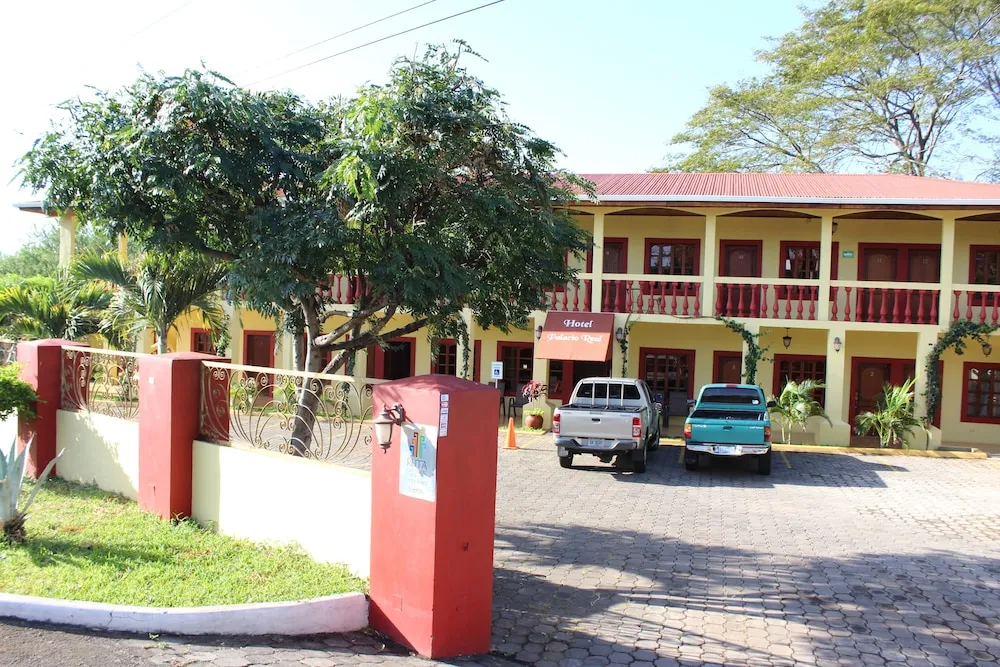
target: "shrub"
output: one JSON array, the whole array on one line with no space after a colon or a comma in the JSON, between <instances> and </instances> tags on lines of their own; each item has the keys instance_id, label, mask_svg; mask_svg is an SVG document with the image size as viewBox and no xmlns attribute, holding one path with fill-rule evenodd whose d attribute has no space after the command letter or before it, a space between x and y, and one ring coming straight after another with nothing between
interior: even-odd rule
<instances>
[{"instance_id":1,"label":"shrub","mask_svg":"<svg viewBox=\"0 0 1000 667\"><path fill-rule=\"evenodd\" d=\"M20 379L19 375L20 365L16 364L8 364L0 367L0 420L5 419L11 415L17 413L24 416L31 417L35 416L35 405L38 397L34 389L26 382Z\"/></svg>"}]
</instances>

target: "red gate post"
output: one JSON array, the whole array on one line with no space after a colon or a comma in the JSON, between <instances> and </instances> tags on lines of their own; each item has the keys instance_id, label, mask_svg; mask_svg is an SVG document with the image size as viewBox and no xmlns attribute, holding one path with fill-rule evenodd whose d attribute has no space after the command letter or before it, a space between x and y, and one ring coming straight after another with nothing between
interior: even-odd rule
<instances>
[{"instance_id":1,"label":"red gate post","mask_svg":"<svg viewBox=\"0 0 1000 667\"><path fill-rule=\"evenodd\" d=\"M61 405L63 345L86 345L63 339L46 339L17 343L17 363L21 365L20 377L35 389L38 395L34 419L18 415L18 434L17 445L20 451L33 437L32 445L26 467L27 474L35 479L55 457L57 452L57 412ZM55 467L50 474L56 475Z\"/></svg>"},{"instance_id":2,"label":"red gate post","mask_svg":"<svg viewBox=\"0 0 1000 667\"><path fill-rule=\"evenodd\" d=\"M498 430L497 389L450 376L426 375L378 385L373 390L373 414L378 416L383 406L401 405L405 411L405 424L393 428L392 444L386 451L373 442L371 566L370 577L370 626L427 657L439 658L486 653L490 651Z\"/></svg>"},{"instance_id":3,"label":"red gate post","mask_svg":"<svg viewBox=\"0 0 1000 667\"><path fill-rule=\"evenodd\" d=\"M139 484L138 497L140 508L166 519L190 516L192 497L192 466L193 442L199 436L202 399L201 384L203 359L228 363L228 359L202 353L183 352L158 355L142 355L139 361Z\"/></svg>"}]
</instances>

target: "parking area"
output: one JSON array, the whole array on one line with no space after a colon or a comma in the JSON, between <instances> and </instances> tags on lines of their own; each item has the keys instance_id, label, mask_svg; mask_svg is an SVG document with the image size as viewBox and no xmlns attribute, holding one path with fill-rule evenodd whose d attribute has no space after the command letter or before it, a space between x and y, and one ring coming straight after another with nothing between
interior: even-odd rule
<instances>
[{"instance_id":1,"label":"parking area","mask_svg":"<svg viewBox=\"0 0 1000 667\"><path fill-rule=\"evenodd\" d=\"M518 435L519 451L500 450L497 508L494 649L521 661L570 667L587 664L726 665L980 665L998 662L1000 651L1000 461L788 453L775 459L772 476L761 476L733 461L697 472L686 472L674 446L652 453L647 474L637 475L579 456L576 469L561 470L548 436Z\"/></svg>"}]
</instances>

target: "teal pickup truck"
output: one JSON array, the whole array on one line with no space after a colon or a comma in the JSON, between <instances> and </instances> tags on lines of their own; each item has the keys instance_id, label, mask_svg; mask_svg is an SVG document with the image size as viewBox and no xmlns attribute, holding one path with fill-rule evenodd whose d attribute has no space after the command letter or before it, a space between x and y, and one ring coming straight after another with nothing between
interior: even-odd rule
<instances>
[{"instance_id":1,"label":"teal pickup truck","mask_svg":"<svg viewBox=\"0 0 1000 667\"><path fill-rule=\"evenodd\" d=\"M684 425L685 450L684 455L685 468L696 471L701 460L716 456L734 457L751 456L755 458L758 472L768 476L771 472L771 426L768 409L774 405L774 401L767 401L763 391L758 386L739 384L708 384L702 388Z\"/></svg>"}]
</instances>

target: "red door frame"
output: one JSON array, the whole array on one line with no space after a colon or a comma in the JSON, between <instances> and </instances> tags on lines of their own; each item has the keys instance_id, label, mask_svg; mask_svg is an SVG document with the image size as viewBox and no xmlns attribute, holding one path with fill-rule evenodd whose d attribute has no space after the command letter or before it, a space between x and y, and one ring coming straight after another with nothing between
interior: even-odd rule
<instances>
[{"instance_id":1,"label":"red door frame","mask_svg":"<svg viewBox=\"0 0 1000 667\"><path fill-rule=\"evenodd\" d=\"M893 358L853 357L852 362L849 409L849 423L853 426L857 413L855 394L856 389L859 385L859 367L861 363L890 363L890 371L889 384L899 387L905 379L904 366L912 364L914 368L914 375L921 373L923 369L917 368L915 359ZM933 425L940 427L941 419L941 408L940 401L933 420ZM938 373L943 385L943 361L938 361Z\"/></svg>"},{"instance_id":2,"label":"red door frame","mask_svg":"<svg viewBox=\"0 0 1000 667\"><path fill-rule=\"evenodd\" d=\"M482 349L481 340L474 340L473 364L474 366L473 378L476 383L481 383L482 368Z\"/></svg>"},{"instance_id":3,"label":"red door frame","mask_svg":"<svg viewBox=\"0 0 1000 667\"><path fill-rule=\"evenodd\" d=\"M622 244L622 253L625 266L625 269L623 273L628 273L628 249L629 239L626 237L604 237L604 243L618 243ZM593 269L593 248L587 252L587 273L592 273ZM607 273L606 267L605 269L602 262L602 273Z\"/></svg>"},{"instance_id":4,"label":"red door frame","mask_svg":"<svg viewBox=\"0 0 1000 667\"><path fill-rule=\"evenodd\" d=\"M794 354L775 354L773 360L773 369L772 394L778 396L782 388L782 379L780 376L780 363L785 360L792 361L796 360L817 362L819 361L826 362L828 358L824 355Z\"/></svg>"},{"instance_id":5,"label":"red door frame","mask_svg":"<svg viewBox=\"0 0 1000 667\"><path fill-rule=\"evenodd\" d=\"M461 358L459 345L457 340L453 338L442 338L437 341L440 350L440 346L445 345L456 345L456 376L460 377L461 370ZM431 374L438 374L437 355L435 355L431 361Z\"/></svg>"},{"instance_id":6,"label":"red door frame","mask_svg":"<svg viewBox=\"0 0 1000 667\"><path fill-rule=\"evenodd\" d=\"M909 254L911 250L937 250L939 258L939 279L941 270L940 262L941 244L905 244L883 243L858 243L858 256L859 260L857 266L858 280L868 280L866 273L866 255L869 250L877 250L894 249L899 251L897 255L896 278L894 282L908 282ZM919 283L923 284L937 284L935 283Z\"/></svg>"},{"instance_id":7,"label":"red door frame","mask_svg":"<svg viewBox=\"0 0 1000 667\"><path fill-rule=\"evenodd\" d=\"M971 423L994 424L1000 423L1000 419L990 417L968 416L965 409L967 404L969 391L968 381L969 371L973 368L993 370L1000 370L1000 364L983 362L970 361L963 363L962 370L962 394L960 408L960 421Z\"/></svg>"},{"instance_id":8,"label":"red door frame","mask_svg":"<svg viewBox=\"0 0 1000 667\"><path fill-rule=\"evenodd\" d=\"M649 262L651 245L655 244L664 245L664 244L695 245L694 264L694 272L693 276L699 276L701 272L701 239L697 238L646 238L645 243L643 260L644 264L642 273L650 275L676 275L681 278L684 274L653 274L650 270Z\"/></svg>"},{"instance_id":9,"label":"red door frame","mask_svg":"<svg viewBox=\"0 0 1000 667\"><path fill-rule=\"evenodd\" d=\"M268 336L270 339L268 368L274 368L275 364L275 357L274 353L275 343L275 332L263 330L244 330L243 335L243 348L242 353L244 365L249 365L247 355L248 347L248 340L250 336Z\"/></svg>"},{"instance_id":10,"label":"red door frame","mask_svg":"<svg viewBox=\"0 0 1000 667\"><path fill-rule=\"evenodd\" d=\"M761 278L762 274L763 244L763 240L747 240L725 239L719 241L719 277L730 277L728 272L729 270L727 254L726 250L730 247L741 246L755 247L757 256L756 266L754 270L755 275L751 277Z\"/></svg>"},{"instance_id":11,"label":"red door frame","mask_svg":"<svg viewBox=\"0 0 1000 667\"><path fill-rule=\"evenodd\" d=\"M373 360L371 367L372 369L372 376L377 379L383 379L385 359L384 360L385 351L380 345L374 345L370 353ZM400 343L409 343L411 347L409 377L415 376L416 342L416 337L397 337L386 342L390 345Z\"/></svg>"},{"instance_id":12,"label":"red door frame","mask_svg":"<svg viewBox=\"0 0 1000 667\"><path fill-rule=\"evenodd\" d=\"M644 375L646 364L646 357L650 354L672 354L680 356L683 355L689 357L690 380L688 388L688 398L694 398L694 389L696 350L690 349L656 348L648 347L643 347L639 349L640 367L640 373ZM637 378L644 379L644 376Z\"/></svg>"},{"instance_id":13,"label":"red door frame","mask_svg":"<svg viewBox=\"0 0 1000 667\"><path fill-rule=\"evenodd\" d=\"M722 359L728 357L734 357L740 359L741 369L741 379L742 377L742 351L725 351L715 350L713 356L713 370L712 379L713 383L721 382L721 373L720 375Z\"/></svg>"}]
</instances>

